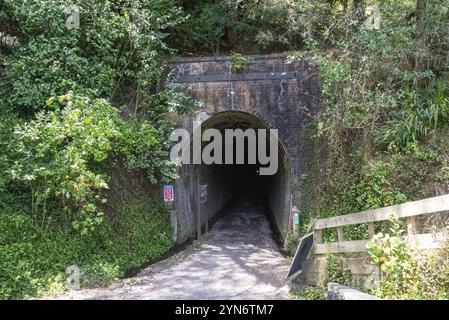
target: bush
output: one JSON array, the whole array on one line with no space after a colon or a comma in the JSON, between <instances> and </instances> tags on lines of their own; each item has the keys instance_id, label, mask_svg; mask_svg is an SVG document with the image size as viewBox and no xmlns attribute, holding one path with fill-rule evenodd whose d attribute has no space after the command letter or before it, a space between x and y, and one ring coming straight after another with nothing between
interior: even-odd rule
<instances>
[{"instance_id":1,"label":"bush","mask_svg":"<svg viewBox=\"0 0 449 320\"><path fill-rule=\"evenodd\" d=\"M163 69L163 61L171 51L164 42L166 30L184 19L174 0L102 1L79 0L75 3L81 10L81 28L68 30L65 26L64 8L74 4L68 0L5 0L0 3L1 47L0 68L0 151L0 297L9 298L40 295L44 291L64 289L65 267L75 264L85 270L85 284L96 284L123 275L125 271L158 258L170 248L172 243L166 208L147 196L136 195L132 200L121 198L105 223L105 204L111 173L117 162L123 161L129 171L143 171L148 181L157 183L175 178L168 160L170 121L165 118L167 111L187 111L185 95L164 91L155 94ZM119 100L132 104L133 114L119 107ZM133 119L120 118L126 114Z\"/></svg>"},{"instance_id":2,"label":"bush","mask_svg":"<svg viewBox=\"0 0 449 320\"><path fill-rule=\"evenodd\" d=\"M220 2L212 4L205 4L200 6L193 11L185 23L181 24L178 28L178 32L174 33L177 36L171 36L172 40L181 51L188 52L199 52L203 51L210 52L217 54L227 45L224 43L225 29L229 22L229 11L226 5ZM178 36L182 34L181 38Z\"/></svg>"},{"instance_id":3,"label":"bush","mask_svg":"<svg viewBox=\"0 0 449 320\"><path fill-rule=\"evenodd\" d=\"M52 293L59 293L67 289L65 271L68 266L75 265L79 267L83 273L81 285L87 287L102 285L116 278L123 277L128 270L137 268L148 262L155 261L168 251L172 245L171 230L168 212L163 204L146 196L141 195L132 200L122 200L118 206L116 222L101 225L95 234L83 236L69 228L52 228L46 232L34 224L29 214L0 212L0 282L0 299L13 299L36 296Z\"/></svg>"}]
</instances>

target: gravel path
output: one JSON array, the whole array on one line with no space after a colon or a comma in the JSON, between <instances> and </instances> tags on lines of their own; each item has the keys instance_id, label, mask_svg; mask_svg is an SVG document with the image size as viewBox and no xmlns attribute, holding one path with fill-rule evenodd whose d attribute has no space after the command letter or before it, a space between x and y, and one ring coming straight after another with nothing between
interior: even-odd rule
<instances>
[{"instance_id":1,"label":"gravel path","mask_svg":"<svg viewBox=\"0 0 449 320\"><path fill-rule=\"evenodd\" d=\"M288 299L285 283L285 278L287 274L290 260L282 255L273 239L269 224L261 209L247 203L240 205L215 223L208 235L203 238L201 246L191 246L167 259L152 265L143 270L135 277L118 281L106 288L90 289L69 292L56 298L59 299Z\"/></svg>"}]
</instances>

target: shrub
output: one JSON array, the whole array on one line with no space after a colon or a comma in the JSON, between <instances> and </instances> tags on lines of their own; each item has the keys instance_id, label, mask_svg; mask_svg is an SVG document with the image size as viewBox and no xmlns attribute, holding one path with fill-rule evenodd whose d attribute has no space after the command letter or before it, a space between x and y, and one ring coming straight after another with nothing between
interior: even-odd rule
<instances>
[{"instance_id":1,"label":"shrub","mask_svg":"<svg viewBox=\"0 0 449 320\"><path fill-rule=\"evenodd\" d=\"M8 171L12 181L19 182L29 189L31 202L31 212L35 222L39 221L42 228L47 227L52 218L58 220L62 217L53 216L60 204L64 218L73 222L74 226L84 234L92 230L103 221L103 213L97 209L97 204L104 201L98 191L107 188L107 177L97 168L97 164L101 163L108 157L113 145L119 134L118 110L104 100L92 100L70 94L47 100L48 111L41 111L34 120L27 122L16 128L11 145L12 153L10 157L11 166Z\"/></svg>"},{"instance_id":2,"label":"shrub","mask_svg":"<svg viewBox=\"0 0 449 320\"><path fill-rule=\"evenodd\" d=\"M326 283L330 282L334 282L342 285L351 286L352 284L352 274L349 269L345 268L341 260L338 256L331 254L326 255L327 265L327 276L325 282Z\"/></svg>"},{"instance_id":3,"label":"shrub","mask_svg":"<svg viewBox=\"0 0 449 320\"><path fill-rule=\"evenodd\" d=\"M44 229L50 225L70 222L82 234L93 232L103 221L103 213L98 206L106 201L101 193L108 188L108 166L113 164L113 160L122 157L130 170L145 170L147 177L151 183L176 178L174 168L168 159L168 147L163 139L164 135L146 119L123 121L118 116L118 109L112 106L105 100L82 97L69 93L66 95L52 98L47 101L48 111L40 111L35 119L16 127L13 138L8 146L10 150L7 161L11 165L7 170L10 181L25 187L30 195L31 211L34 221Z\"/></svg>"}]
</instances>

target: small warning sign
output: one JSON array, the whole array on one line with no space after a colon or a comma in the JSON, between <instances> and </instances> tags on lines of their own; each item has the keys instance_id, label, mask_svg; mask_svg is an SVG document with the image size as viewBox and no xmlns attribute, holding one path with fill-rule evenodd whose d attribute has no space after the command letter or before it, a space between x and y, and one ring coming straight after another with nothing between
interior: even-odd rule
<instances>
[{"instance_id":1,"label":"small warning sign","mask_svg":"<svg viewBox=\"0 0 449 320\"><path fill-rule=\"evenodd\" d=\"M170 185L164 185L164 201L167 202L173 202L174 200L174 190L173 185L169 184Z\"/></svg>"}]
</instances>

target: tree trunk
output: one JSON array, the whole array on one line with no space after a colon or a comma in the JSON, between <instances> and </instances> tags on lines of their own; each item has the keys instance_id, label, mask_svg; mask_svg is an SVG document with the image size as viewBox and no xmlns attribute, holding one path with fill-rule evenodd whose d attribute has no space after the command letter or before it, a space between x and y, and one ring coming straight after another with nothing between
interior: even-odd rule
<instances>
[{"instance_id":1,"label":"tree trunk","mask_svg":"<svg viewBox=\"0 0 449 320\"><path fill-rule=\"evenodd\" d=\"M426 18L427 0L416 0L416 40L418 44L418 50L415 57L415 71L418 72L424 71L427 69L426 60L428 53L427 47L426 30ZM423 79L415 79L415 86L418 87L423 84Z\"/></svg>"}]
</instances>

